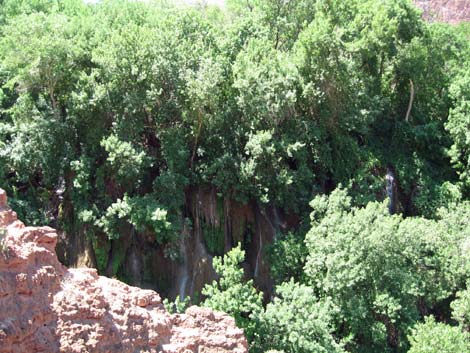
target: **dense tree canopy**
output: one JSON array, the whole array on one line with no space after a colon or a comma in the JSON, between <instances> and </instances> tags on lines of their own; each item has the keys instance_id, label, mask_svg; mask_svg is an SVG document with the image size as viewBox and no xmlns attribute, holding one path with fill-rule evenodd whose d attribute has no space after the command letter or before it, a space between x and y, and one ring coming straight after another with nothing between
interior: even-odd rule
<instances>
[{"instance_id":1,"label":"dense tree canopy","mask_svg":"<svg viewBox=\"0 0 470 353\"><path fill-rule=\"evenodd\" d=\"M92 5L79 0L0 0L0 186L9 192L13 206L28 224L54 224L70 235L83 230L92 241L100 272L107 266L102 257L125 230L155 239L165 250L163 255L181 262L177 246L185 230L193 226L187 218L187 190L198 185L212 185L220 196L243 204L274 205L297 218L296 228L278 236L268 248L274 288L272 301L258 292L243 271L244 250L237 248L213 262L220 281L207 285L200 298L204 305L229 312L246 329L254 352L272 349L297 352L423 352L439 336L446 337L438 351L468 350L469 308L470 238L470 71L468 25L453 26L423 22L420 12L407 0L228 0L226 9L204 6L182 7L163 1L105 0ZM386 206L385 173L392 170L397 182L397 215L389 215ZM250 248L250 239L244 240L243 249Z\"/></svg>"},{"instance_id":2,"label":"dense tree canopy","mask_svg":"<svg viewBox=\"0 0 470 353\"><path fill-rule=\"evenodd\" d=\"M324 297L331 298L340 309L341 330L348 335L352 334L357 342L361 342L358 351L365 351L370 344L369 351L374 352L388 344L391 348L398 348L404 344L404 338L410 326L422 316L432 311L435 305L452 296L464 283L468 275L468 256L461 256L470 234L470 209L468 203L461 204L458 209L443 213L438 220L429 220L418 217L403 218L396 215L390 216L384 204L370 203L364 208L351 207L351 199L344 190L337 189L327 198L323 196L315 198L311 205L314 210L311 215L313 227L307 235L306 240L309 251L305 267L309 282ZM463 222L450 213L459 213Z\"/></svg>"},{"instance_id":3,"label":"dense tree canopy","mask_svg":"<svg viewBox=\"0 0 470 353\"><path fill-rule=\"evenodd\" d=\"M456 172L466 184L465 139L465 74L456 73L460 79L451 80L454 65L462 56L463 39L446 26L425 26L416 10L406 1L314 2L292 1L285 4L276 1L232 2L233 12L223 13L217 9L177 9L161 4L105 0L101 5L87 6L78 1L62 2L6 2L3 11L5 19L1 44L3 175L19 199L47 213L44 198L65 183L66 192L75 202L75 213L94 209L98 215L126 192L131 196L153 194L165 207L176 212L184 200L179 196L186 185L204 182L215 184L222 192L242 200L257 199L300 212L313 195L337 183L351 181L358 198L369 200L377 194L370 182L390 162L396 167L405 195L419 195L414 212L430 212L428 205L444 179L454 181ZM25 196L39 189L44 197ZM456 169L450 168L447 147Z\"/></svg>"}]
</instances>

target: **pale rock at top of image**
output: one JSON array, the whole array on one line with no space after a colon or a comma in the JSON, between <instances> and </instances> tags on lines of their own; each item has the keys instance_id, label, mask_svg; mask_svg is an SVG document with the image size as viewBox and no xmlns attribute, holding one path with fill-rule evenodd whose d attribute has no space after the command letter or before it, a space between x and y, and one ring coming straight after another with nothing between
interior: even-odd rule
<instances>
[{"instance_id":1,"label":"pale rock at top of image","mask_svg":"<svg viewBox=\"0 0 470 353\"><path fill-rule=\"evenodd\" d=\"M461 22L470 21L470 0L414 0L415 5L423 10L423 17L432 22L445 22L453 24L456 24Z\"/></svg>"}]
</instances>

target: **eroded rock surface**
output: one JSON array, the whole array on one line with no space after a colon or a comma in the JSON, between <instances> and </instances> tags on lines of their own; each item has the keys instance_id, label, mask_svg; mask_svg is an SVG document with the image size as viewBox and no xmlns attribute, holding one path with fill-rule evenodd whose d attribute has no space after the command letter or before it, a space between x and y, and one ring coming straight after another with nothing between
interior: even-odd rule
<instances>
[{"instance_id":1,"label":"eroded rock surface","mask_svg":"<svg viewBox=\"0 0 470 353\"><path fill-rule=\"evenodd\" d=\"M414 0L414 3L423 10L423 16L430 21L445 22L455 24L466 21L470 21L470 0Z\"/></svg>"},{"instance_id":2,"label":"eroded rock surface","mask_svg":"<svg viewBox=\"0 0 470 353\"><path fill-rule=\"evenodd\" d=\"M119 281L99 276L95 269L68 269L59 263L55 251L57 232L49 227L27 227L17 219L16 213L8 207L6 193L0 188L0 229L5 229L0 250L0 353L53 352L79 353L92 352L160 352L164 353L217 352L247 352L247 343L242 331L235 326L234 320L225 314L198 307L190 307L185 314L171 315L164 309L160 297L156 292L129 286Z\"/></svg>"}]
</instances>

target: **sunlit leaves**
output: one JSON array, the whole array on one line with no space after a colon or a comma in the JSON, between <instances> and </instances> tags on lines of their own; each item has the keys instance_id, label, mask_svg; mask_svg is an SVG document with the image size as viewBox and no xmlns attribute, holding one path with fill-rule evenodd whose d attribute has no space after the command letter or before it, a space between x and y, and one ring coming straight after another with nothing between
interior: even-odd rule
<instances>
[{"instance_id":1,"label":"sunlit leaves","mask_svg":"<svg viewBox=\"0 0 470 353\"><path fill-rule=\"evenodd\" d=\"M276 295L271 303L267 304L265 311L259 315L260 329L255 341L255 347L261 347L265 350L274 349L295 353L311 352L326 353L336 353L345 352L332 335L333 329L332 321L336 311L328 300L323 301L318 299L313 288L290 281L276 287Z\"/></svg>"},{"instance_id":2,"label":"sunlit leaves","mask_svg":"<svg viewBox=\"0 0 470 353\"><path fill-rule=\"evenodd\" d=\"M324 297L333 298L333 302L340 308L341 320L347 333L353 334L358 341L367 340L361 343L362 349L374 350L383 345L385 337L377 334L375 326L381 323L387 331L389 345L392 334L403 337L396 341L397 348L406 349L405 336L407 327L417 321L425 308L431 308L436 303L452 296L453 292L462 285L468 274L461 268L468 268L469 262L460 255L461 249L468 241L470 235L467 222L452 221L461 218L468 219L468 206L462 203L456 210L442 213L438 222L420 218L403 219L399 216L390 216L384 204L370 203L364 208L351 207L351 200L343 190L335 190L329 197L319 196L310 204L314 209L311 216L313 226L306 238L308 253L305 269L308 280Z\"/></svg>"},{"instance_id":3,"label":"sunlit leaves","mask_svg":"<svg viewBox=\"0 0 470 353\"><path fill-rule=\"evenodd\" d=\"M222 257L215 257L213 260L213 266L220 278L219 280L207 285L203 288L202 293L207 298L202 304L213 309L226 312L235 318L238 327L244 328L246 336L251 339L256 331L256 316L262 309L262 293L258 292L253 286L253 280L244 281L244 271L241 265L244 259L245 253L239 246L234 248Z\"/></svg>"}]
</instances>

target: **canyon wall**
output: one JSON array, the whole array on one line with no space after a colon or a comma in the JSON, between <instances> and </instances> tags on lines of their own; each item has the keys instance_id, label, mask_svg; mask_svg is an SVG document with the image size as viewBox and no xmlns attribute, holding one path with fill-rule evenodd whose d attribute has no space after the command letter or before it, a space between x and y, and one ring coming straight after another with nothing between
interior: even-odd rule
<instances>
[{"instance_id":1,"label":"canyon wall","mask_svg":"<svg viewBox=\"0 0 470 353\"><path fill-rule=\"evenodd\" d=\"M202 308L192 307L183 314L170 315L163 306L157 292L129 286L117 280L99 276L95 269L67 269L58 261L55 251L57 232L51 227L27 227L17 219L16 214L8 207L6 193L0 189L0 353L45 352L49 353L62 352L124 352L156 352L169 353L224 352L247 353L247 343L242 331L236 327L233 319L226 315Z\"/></svg>"}]
</instances>

